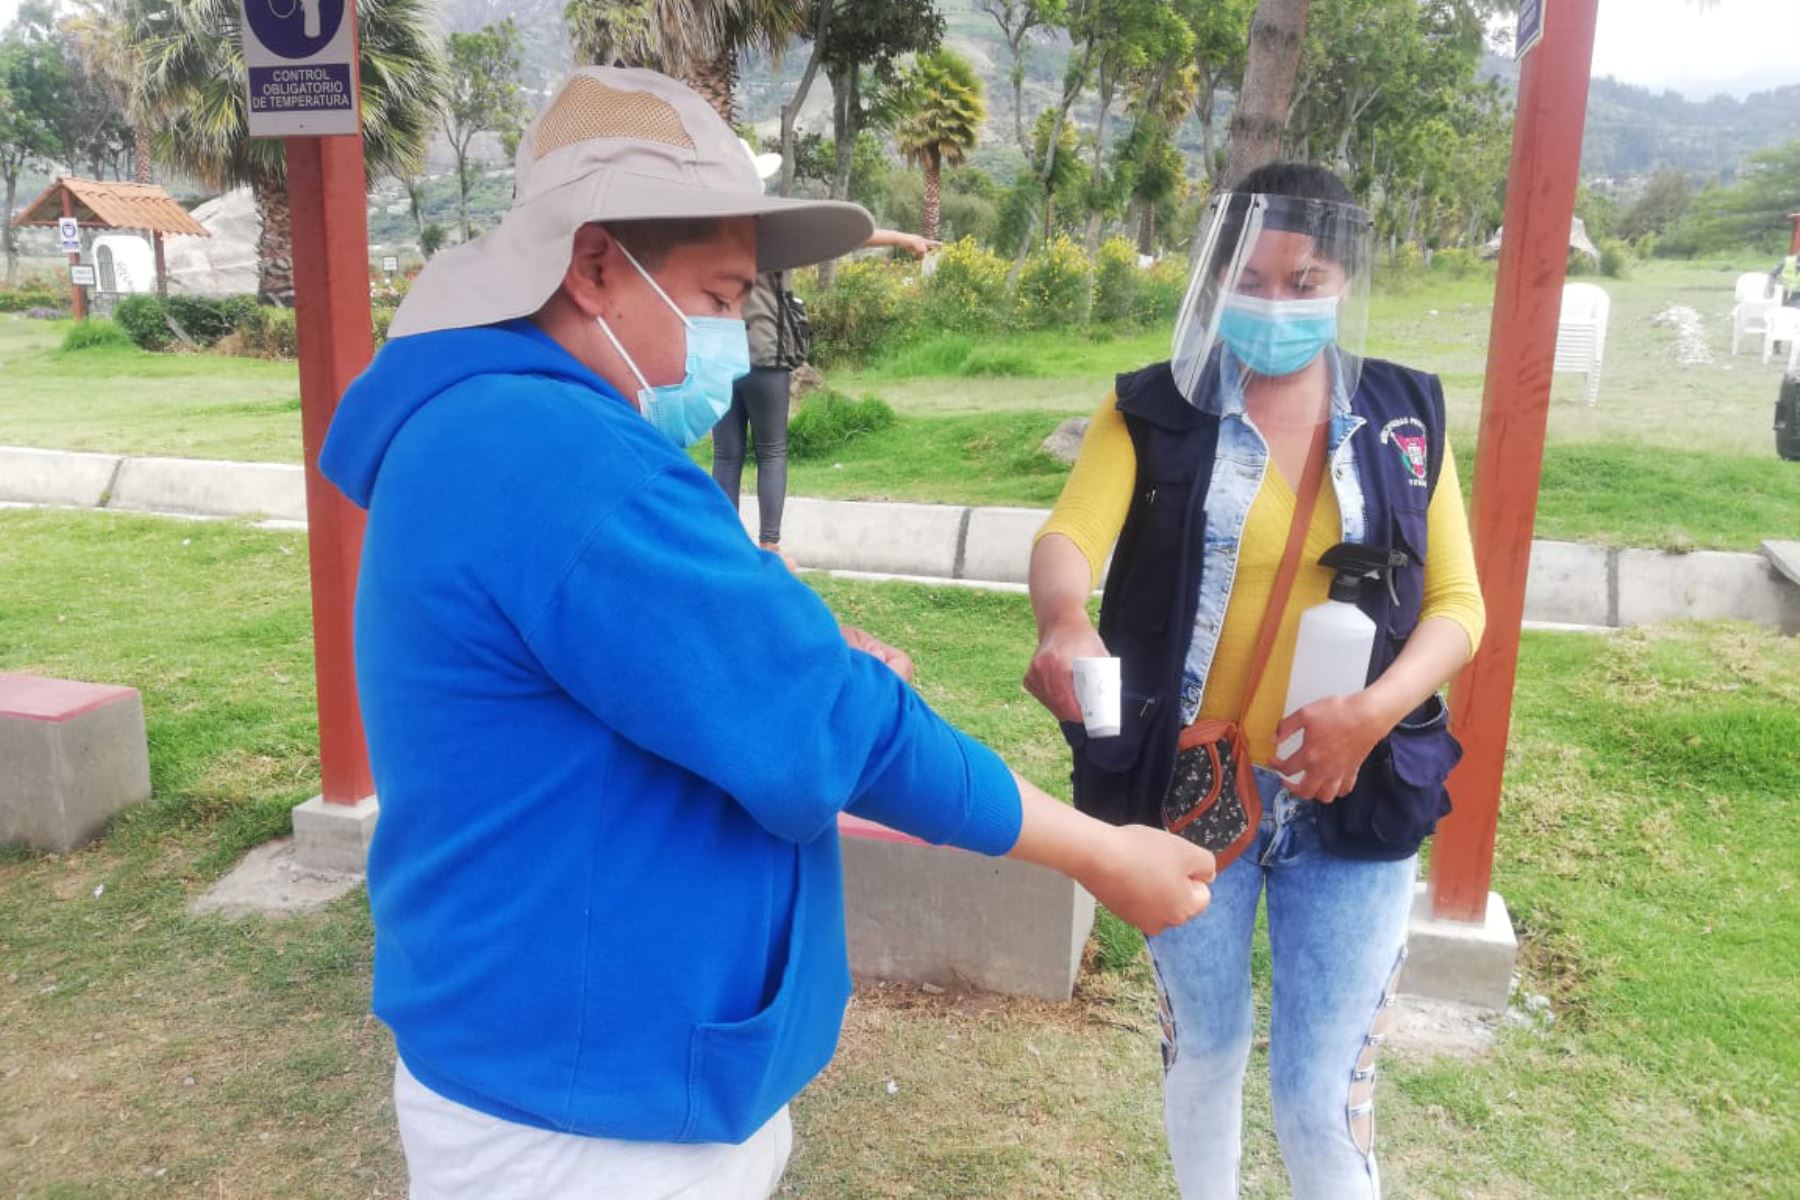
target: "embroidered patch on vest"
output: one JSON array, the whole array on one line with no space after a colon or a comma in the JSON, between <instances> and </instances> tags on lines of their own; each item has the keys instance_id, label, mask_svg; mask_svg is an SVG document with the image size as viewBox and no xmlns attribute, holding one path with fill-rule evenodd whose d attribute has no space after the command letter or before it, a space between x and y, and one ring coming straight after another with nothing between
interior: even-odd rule
<instances>
[{"instance_id":1,"label":"embroidered patch on vest","mask_svg":"<svg viewBox=\"0 0 1800 1200\"><path fill-rule=\"evenodd\" d=\"M1415 417L1402 417L1390 421L1381 429L1380 440L1382 444L1392 443L1399 451L1403 463L1409 471L1408 484L1415 487L1424 488L1428 486L1428 445L1426 427Z\"/></svg>"}]
</instances>

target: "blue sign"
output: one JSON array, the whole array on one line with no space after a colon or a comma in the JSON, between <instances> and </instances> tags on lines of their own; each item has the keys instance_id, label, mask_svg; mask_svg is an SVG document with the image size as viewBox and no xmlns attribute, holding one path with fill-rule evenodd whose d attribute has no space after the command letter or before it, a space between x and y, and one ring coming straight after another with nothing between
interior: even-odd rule
<instances>
[{"instance_id":1,"label":"blue sign","mask_svg":"<svg viewBox=\"0 0 1800 1200\"><path fill-rule=\"evenodd\" d=\"M1522 60L1526 55L1543 37L1546 0L1519 0L1515 41L1515 60Z\"/></svg>"},{"instance_id":2,"label":"blue sign","mask_svg":"<svg viewBox=\"0 0 1800 1200\"><path fill-rule=\"evenodd\" d=\"M257 40L272 53L286 59L301 60L317 54L329 44L337 33L345 15L345 0L244 0L245 16Z\"/></svg>"}]
</instances>

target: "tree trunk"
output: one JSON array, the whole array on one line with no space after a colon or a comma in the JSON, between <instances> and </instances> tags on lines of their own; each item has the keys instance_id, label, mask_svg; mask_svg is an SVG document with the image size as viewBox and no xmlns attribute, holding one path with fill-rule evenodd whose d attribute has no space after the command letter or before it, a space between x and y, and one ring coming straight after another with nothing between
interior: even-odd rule
<instances>
[{"instance_id":1,"label":"tree trunk","mask_svg":"<svg viewBox=\"0 0 1800 1200\"><path fill-rule=\"evenodd\" d=\"M840 200L846 199L852 171L858 120L860 114L858 94L860 67L852 66L827 72L833 91L833 124L835 144L835 158L829 197ZM821 288L829 289L835 282L836 260L829 260L818 265L818 277Z\"/></svg>"},{"instance_id":2,"label":"tree trunk","mask_svg":"<svg viewBox=\"0 0 1800 1200\"><path fill-rule=\"evenodd\" d=\"M0 228L0 239L4 244L6 262L5 271L5 284L10 287L15 283L17 271L16 231L11 221L15 203L18 175L17 171L8 171L5 180L5 207L3 211L5 218L3 228Z\"/></svg>"},{"instance_id":3,"label":"tree trunk","mask_svg":"<svg viewBox=\"0 0 1800 1200\"><path fill-rule=\"evenodd\" d=\"M940 235L941 201L940 187L941 179L941 165L940 156L935 147L927 150L923 165L924 185L922 213L922 234L927 239L938 240Z\"/></svg>"},{"instance_id":4,"label":"tree trunk","mask_svg":"<svg viewBox=\"0 0 1800 1200\"><path fill-rule=\"evenodd\" d=\"M1024 75L1024 67L1020 55L1021 47L1016 44L1013 48L1013 63L1011 71L1011 81L1013 90L1015 135L1017 143L1022 153L1030 154L1024 131L1022 91Z\"/></svg>"},{"instance_id":5,"label":"tree trunk","mask_svg":"<svg viewBox=\"0 0 1800 1200\"><path fill-rule=\"evenodd\" d=\"M1196 97L1195 111L1201 130L1203 157L1202 161L1203 177L1209 184L1215 182L1216 168L1216 137L1214 109L1217 85L1210 70L1202 70L1200 74L1201 83Z\"/></svg>"},{"instance_id":6,"label":"tree trunk","mask_svg":"<svg viewBox=\"0 0 1800 1200\"><path fill-rule=\"evenodd\" d=\"M1146 198L1139 202L1141 206L1138 245L1138 252L1143 255L1154 255L1154 244L1156 213L1154 203Z\"/></svg>"},{"instance_id":7,"label":"tree trunk","mask_svg":"<svg viewBox=\"0 0 1800 1200\"><path fill-rule=\"evenodd\" d=\"M823 38L828 26L833 5L826 0L820 0L817 19L812 32L813 44L806 66L791 98L781 109L780 152L783 156L779 184L779 195L790 196L795 173L795 137L797 116L809 93L821 63Z\"/></svg>"},{"instance_id":8,"label":"tree trunk","mask_svg":"<svg viewBox=\"0 0 1800 1200\"><path fill-rule=\"evenodd\" d=\"M1090 262L1090 286L1092 281L1094 259L1098 252L1104 220L1099 193L1101 181L1107 124L1115 85L1111 78L1102 78L1099 88L1100 107L1097 114L1090 180L1089 212L1084 246Z\"/></svg>"},{"instance_id":9,"label":"tree trunk","mask_svg":"<svg viewBox=\"0 0 1800 1200\"><path fill-rule=\"evenodd\" d=\"M722 48L714 61L696 65L685 81L709 103L728 125L735 127L737 120L735 105L735 90L738 66L735 48Z\"/></svg>"},{"instance_id":10,"label":"tree trunk","mask_svg":"<svg viewBox=\"0 0 1800 1200\"><path fill-rule=\"evenodd\" d=\"M134 178L137 183L146 184L153 182L153 163L151 147L151 134L148 126L142 123L134 123L133 128L133 144Z\"/></svg>"},{"instance_id":11,"label":"tree trunk","mask_svg":"<svg viewBox=\"0 0 1800 1200\"><path fill-rule=\"evenodd\" d=\"M1247 172L1279 158L1282 137L1291 105L1304 42L1305 23L1310 0L1260 0L1251 27L1244 81L1231 125L1227 183L1233 187Z\"/></svg>"},{"instance_id":12,"label":"tree trunk","mask_svg":"<svg viewBox=\"0 0 1800 1200\"><path fill-rule=\"evenodd\" d=\"M260 221L260 230L257 243L259 281L258 301L291 308L294 301L291 222L287 190L282 179L272 174L258 173L250 181Z\"/></svg>"},{"instance_id":13,"label":"tree trunk","mask_svg":"<svg viewBox=\"0 0 1800 1200\"><path fill-rule=\"evenodd\" d=\"M456 153L456 170L458 190L458 211L461 240L466 243L471 239L471 229L468 210L468 201L470 189L470 169L467 157L467 148L462 146L452 146Z\"/></svg>"}]
</instances>

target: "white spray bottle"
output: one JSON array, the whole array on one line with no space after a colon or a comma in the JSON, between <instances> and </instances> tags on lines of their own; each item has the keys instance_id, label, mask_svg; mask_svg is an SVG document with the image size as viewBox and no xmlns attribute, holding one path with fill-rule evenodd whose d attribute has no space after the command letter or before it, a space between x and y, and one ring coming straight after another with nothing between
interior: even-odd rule
<instances>
[{"instance_id":1,"label":"white spray bottle","mask_svg":"<svg viewBox=\"0 0 1800 1200\"><path fill-rule=\"evenodd\" d=\"M1390 572L1409 561L1404 552L1352 543L1340 543L1321 556L1319 564L1335 571L1327 602L1308 608L1300 617L1284 717L1320 699L1353 693L1365 687L1377 630L1375 624L1356 604L1365 580L1386 580ZM1303 745L1305 731L1296 731L1277 746L1277 757L1288 758Z\"/></svg>"}]
</instances>

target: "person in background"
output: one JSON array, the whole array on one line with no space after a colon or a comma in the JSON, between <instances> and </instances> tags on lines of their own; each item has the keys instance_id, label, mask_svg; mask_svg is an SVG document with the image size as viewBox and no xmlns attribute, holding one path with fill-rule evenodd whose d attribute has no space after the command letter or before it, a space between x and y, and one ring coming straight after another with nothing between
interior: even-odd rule
<instances>
[{"instance_id":1,"label":"person in background","mask_svg":"<svg viewBox=\"0 0 1800 1200\"><path fill-rule=\"evenodd\" d=\"M860 206L764 197L729 128L696 92L654 71L584 67L561 86L520 139L515 203L496 229L433 257L394 316L390 339L338 407L319 462L325 477L368 513L356 604L356 676L381 814L366 866L375 937L373 1007L396 1039L395 1111L414 1200L764 1200L777 1186L792 1146L787 1104L832 1058L850 992L837 816L848 810L928 841L1042 864L1071 875L1121 917L1153 933L1203 909L1211 855L1160 830L1119 830L1085 817L1015 776L992 750L948 725L892 668L894 652L865 635L853 642L814 592L745 537L737 515L686 452L714 426L749 358L740 307L758 272L821 262L862 244L873 225Z\"/></svg>"},{"instance_id":2,"label":"person in background","mask_svg":"<svg viewBox=\"0 0 1800 1200\"><path fill-rule=\"evenodd\" d=\"M1785 297L1785 304L1790 307L1800 307L1800 249L1784 258L1769 275L1773 283L1782 289Z\"/></svg>"},{"instance_id":3,"label":"person in background","mask_svg":"<svg viewBox=\"0 0 1800 1200\"><path fill-rule=\"evenodd\" d=\"M1202 844L1228 837L1208 911L1148 940L1163 1013L1166 1132L1183 1200L1225 1200L1238 1192L1243 1080L1254 1034L1250 944L1260 898L1266 890L1273 981L1268 1054L1275 1124L1295 1200L1370 1200L1380 1192L1374 1149L1375 1060L1402 961L1419 847L1447 806L1443 782L1459 755L1438 690L1466 664L1483 630L1484 611L1436 377L1360 355L1371 254L1370 220L1338 178L1318 167L1280 163L1257 169L1213 202L1169 360L1123 376L1096 414L1061 499L1035 542L1028 581L1040 639L1024 684L1061 721L1074 750L1076 805L1108 821L1178 828ZM1282 714L1301 612L1326 600L1335 573L1317 562L1336 543L1359 543L1405 563L1387 579L1363 582L1354 600L1376 629L1366 688ZM1086 738L1070 680L1076 657L1119 655L1125 704L1118 737ZM1216 729L1228 721L1240 729L1252 781L1222 763ZM1114 553L1096 632L1086 605L1110 552Z\"/></svg>"},{"instance_id":4,"label":"person in background","mask_svg":"<svg viewBox=\"0 0 1800 1200\"><path fill-rule=\"evenodd\" d=\"M787 441L792 371L805 363L808 347L796 320L798 308L788 284L787 271L761 273L743 308L749 337L751 370L734 385L731 406L713 430L713 477L735 507L739 504L747 436L753 438L757 469L758 543L763 549L780 552L781 527L787 487ZM898 247L921 258L942 244L922 236L877 228L862 245ZM780 154L756 154L739 139L764 183L781 168Z\"/></svg>"}]
</instances>

